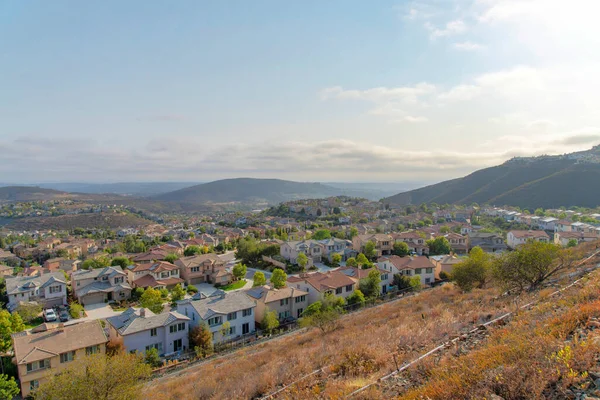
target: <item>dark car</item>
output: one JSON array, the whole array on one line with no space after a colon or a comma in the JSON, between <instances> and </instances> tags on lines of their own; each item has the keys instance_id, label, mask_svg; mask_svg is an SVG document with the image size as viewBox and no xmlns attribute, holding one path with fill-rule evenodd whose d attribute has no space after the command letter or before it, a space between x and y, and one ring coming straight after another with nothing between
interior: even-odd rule
<instances>
[{"instance_id":1,"label":"dark car","mask_svg":"<svg viewBox=\"0 0 600 400\"><path fill-rule=\"evenodd\" d=\"M65 322L69 321L70 315L69 317L69 313L65 310L64 310L60 312L59 317L60 322Z\"/></svg>"}]
</instances>

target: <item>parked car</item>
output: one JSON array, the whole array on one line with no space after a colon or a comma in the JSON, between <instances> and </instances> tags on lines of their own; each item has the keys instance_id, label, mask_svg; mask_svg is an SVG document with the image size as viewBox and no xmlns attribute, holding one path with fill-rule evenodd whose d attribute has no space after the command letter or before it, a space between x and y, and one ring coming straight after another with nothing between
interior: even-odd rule
<instances>
[{"instance_id":1,"label":"parked car","mask_svg":"<svg viewBox=\"0 0 600 400\"><path fill-rule=\"evenodd\" d=\"M43 313L44 319L47 322L53 322L57 320L57 317L55 311L52 309L45 309Z\"/></svg>"},{"instance_id":2,"label":"parked car","mask_svg":"<svg viewBox=\"0 0 600 400\"><path fill-rule=\"evenodd\" d=\"M65 310L64 310L59 313L59 321L61 322L65 322L69 321L70 315L69 317L69 313Z\"/></svg>"}]
</instances>

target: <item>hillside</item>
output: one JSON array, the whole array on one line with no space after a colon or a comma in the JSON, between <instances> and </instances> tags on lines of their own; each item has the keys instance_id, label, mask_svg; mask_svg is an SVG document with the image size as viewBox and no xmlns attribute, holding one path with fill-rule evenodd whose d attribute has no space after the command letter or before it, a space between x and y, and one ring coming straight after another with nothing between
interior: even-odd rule
<instances>
[{"instance_id":1,"label":"hillside","mask_svg":"<svg viewBox=\"0 0 600 400\"><path fill-rule=\"evenodd\" d=\"M6 229L25 230L44 230L48 229L59 230L71 230L75 228L104 229L112 229L130 227L136 227L149 225L155 223L133 214L123 213L90 213L86 214L65 215L49 217L33 217L25 218L0 220L0 227L4 223Z\"/></svg>"},{"instance_id":2,"label":"hillside","mask_svg":"<svg viewBox=\"0 0 600 400\"><path fill-rule=\"evenodd\" d=\"M452 203L482 203L517 206L524 208L575 206L597 207L600 203L600 145L588 151L556 156L547 156L527 158L515 158L499 166L479 170L465 177L443 182L392 196L381 200L387 203L403 205L435 202L439 204Z\"/></svg>"},{"instance_id":3,"label":"hillside","mask_svg":"<svg viewBox=\"0 0 600 400\"><path fill-rule=\"evenodd\" d=\"M105 193L132 196L149 196L161 194L189 187L198 184L189 182L125 182L121 183L106 183L102 184L84 183L52 183L38 184L39 187L69 192L73 192L95 194L101 194Z\"/></svg>"},{"instance_id":4,"label":"hillside","mask_svg":"<svg viewBox=\"0 0 600 400\"><path fill-rule=\"evenodd\" d=\"M0 187L0 201L30 201L47 200L62 199L68 196L68 193L50 189L45 189L37 187L15 186L10 186L6 187Z\"/></svg>"},{"instance_id":5,"label":"hillside","mask_svg":"<svg viewBox=\"0 0 600 400\"><path fill-rule=\"evenodd\" d=\"M339 195L346 191L317 183L295 182L276 179L265 179L237 178L235 179L226 179L198 185L167 193L152 197L155 200L186 204L221 203L230 203L275 204L291 200L305 198L318 198Z\"/></svg>"}]
</instances>

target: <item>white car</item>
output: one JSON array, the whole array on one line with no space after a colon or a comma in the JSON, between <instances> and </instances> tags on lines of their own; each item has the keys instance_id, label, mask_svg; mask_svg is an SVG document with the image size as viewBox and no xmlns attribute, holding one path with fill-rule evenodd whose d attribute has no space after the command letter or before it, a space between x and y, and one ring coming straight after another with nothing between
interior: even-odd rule
<instances>
[{"instance_id":1,"label":"white car","mask_svg":"<svg viewBox=\"0 0 600 400\"><path fill-rule=\"evenodd\" d=\"M57 320L57 317L55 311L52 309L45 309L43 313L44 314L44 318L46 322L53 322Z\"/></svg>"}]
</instances>

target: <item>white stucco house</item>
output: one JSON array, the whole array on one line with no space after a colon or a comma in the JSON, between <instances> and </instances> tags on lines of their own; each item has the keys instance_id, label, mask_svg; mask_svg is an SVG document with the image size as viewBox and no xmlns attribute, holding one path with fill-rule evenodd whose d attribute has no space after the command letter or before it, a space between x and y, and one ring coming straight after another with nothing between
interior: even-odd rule
<instances>
[{"instance_id":1,"label":"white stucco house","mask_svg":"<svg viewBox=\"0 0 600 400\"><path fill-rule=\"evenodd\" d=\"M67 304L67 282L62 271L59 272L49 273L31 277L6 277L6 288L8 299L7 309L11 310L15 309L20 302L37 302L44 308L49 308L54 306Z\"/></svg>"}]
</instances>

